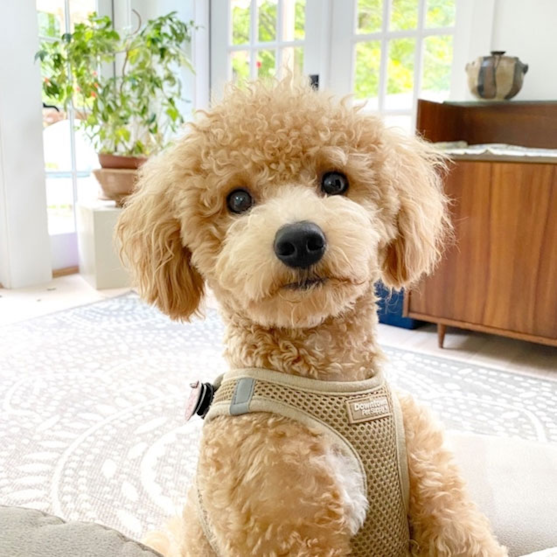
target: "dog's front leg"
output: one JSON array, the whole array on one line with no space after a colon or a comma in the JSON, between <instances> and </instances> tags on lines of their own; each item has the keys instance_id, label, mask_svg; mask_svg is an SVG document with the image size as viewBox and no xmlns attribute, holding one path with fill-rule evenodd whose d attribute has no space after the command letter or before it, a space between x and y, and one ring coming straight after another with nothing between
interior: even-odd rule
<instances>
[{"instance_id":1,"label":"dog's front leg","mask_svg":"<svg viewBox=\"0 0 557 557\"><path fill-rule=\"evenodd\" d=\"M198 471L198 479L203 503L221 557L272 556L313 557L343 557L349 554L350 524L341 486L327 458L328 441L319 434L294 421L264 413L229 418L216 418L205 426Z\"/></svg>"},{"instance_id":2,"label":"dog's front leg","mask_svg":"<svg viewBox=\"0 0 557 557\"><path fill-rule=\"evenodd\" d=\"M409 511L413 544L412 554L416 556L457 557L498 557L507 555L507 550L498 544L491 531L487 519L469 498L452 455L445 447L442 428L437 424L428 410L418 404L408 395L399 395L404 418L410 481L410 507Z\"/></svg>"}]
</instances>

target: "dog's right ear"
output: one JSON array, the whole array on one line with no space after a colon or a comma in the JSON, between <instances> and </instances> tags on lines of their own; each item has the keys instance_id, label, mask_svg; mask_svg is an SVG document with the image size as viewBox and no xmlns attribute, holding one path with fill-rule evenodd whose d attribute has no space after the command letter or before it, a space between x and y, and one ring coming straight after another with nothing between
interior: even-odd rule
<instances>
[{"instance_id":1,"label":"dog's right ear","mask_svg":"<svg viewBox=\"0 0 557 557\"><path fill-rule=\"evenodd\" d=\"M116 233L120 243L120 256L124 264L131 272L133 283L138 287L140 295L147 301L154 304L163 312L173 319L186 320L198 309L203 293L204 283L200 273L191 265L191 252L182 244L179 221L175 218L169 197L169 186L172 182L163 161L164 156L147 162L141 170L137 189L127 201L118 221Z\"/></svg>"}]
</instances>

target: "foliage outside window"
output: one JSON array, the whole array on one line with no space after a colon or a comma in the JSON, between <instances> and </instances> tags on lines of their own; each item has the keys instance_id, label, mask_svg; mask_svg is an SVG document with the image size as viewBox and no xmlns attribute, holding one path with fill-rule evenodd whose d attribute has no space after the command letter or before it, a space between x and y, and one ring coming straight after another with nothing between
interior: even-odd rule
<instances>
[{"instance_id":1,"label":"foliage outside window","mask_svg":"<svg viewBox=\"0 0 557 557\"><path fill-rule=\"evenodd\" d=\"M418 0L392 0L389 22L383 22L383 2L388 0L358 0L358 7L356 28L359 34L372 33L381 33L385 23L390 31L408 31L408 38L400 38L389 41L388 64L388 77L386 87L387 95L402 94L412 90L414 83L414 61L416 42L410 39L417 30L418 22ZM422 90L435 93L440 93L450 90L451 67L453 52L451 35L430 35L424 40ZM377 97L379 90L379 75L381 55L381 40L371 40L358 42L356 46L356 61L354 91L356 99L368 99ZM455 26L455 0L427 0L427 7L425 15L425 29Z\"/></svg>"},{"instance_id":2,"label":"foliage outside window","mask_svg":"<svg viewBox=\"0 0 557 557\"><path fill-rule=\"evenodd\" d=\"M275 42L277 38L277 0L263 0L258 6L258 16L257 26L255 30L255 41L260 43ZM251 22L250 9L250 3L239 2L232 5L232 45L250 45L250 26ZM275 49L261 49L257 51L256 67L258 76L265 77L274 76L276 71L275 54ZM232 67L234 79L239 82L249 80L250 76L249 53L244 51L237 51L232 57ZM297 0L294 5L294 19L293 40L305 40L305 1ZM296 68L303 68L303 49L294 47L291 52L286 53L294 58L291 65Z\"/></svg>"},{"instance_id":3,"label":"foliage outside window","mask_svg":"<svg viewBox=\"0 0 557 557\"><path fill-rule=\"evenodd\" d=\"M37 14L38 18L39 36L52 37L54 38L60 36L60 24L58 19L54 13L39 11Z\"/></svg>"},{"instance_id":4,"label":"foliage outside window","mask_svg":"<svg viewBox=\"0 0 557 557\"><path fill-rule=\"evenodd\" d=\"M355 71L354 90L355 98L360 100L375 99L379 96L382 43L388 49L386 95L410 95L414 87L414 69L416 42L414 38L418 30L418 14L420 0L390 0L390 21L383 23L384 0L357 0L356 34L381 34L384 30L404 32L406 36L382 42L379 38L368 40L357 40L355 47ZM256 56L257 76L269 76L275 73L275 49L249 50L252 3L246 0L235 0L231 7L233 45L246 45L246 50L237 50L232 53L231 60L234 80L242 82L250 79L250 56ZM446 92L450 87L452 56L452 35L433 34L425 37L423 45L422 90L434 95ZM277 0L263 0L257 2L257 14L254 41L259 43L274 42L277 37ZM426 0L425 30L451 27L455 24L455 0ZM295 21L294 40L304 39L305 13L305 2L296 1L295 6ZM294 49L295 67L303 67L303 49Z\"/></svg>"},{"instance_id":5,"label":"foliage outside window","mask_svg":"<svg viewBox=\"0 0 557 557\"><path fill-rule=\"evenodd\" d=\"M113 29L110 18L90 15L87 22L75 24L73 33L65 33L55 42L43 42L35 58L40 60L43 73L43 100L48 104L62 105L66 110L72 103L82 128L98 152L125 155L146 156L159 151L184 121L175 102L181 98L181 82L176 77L176 68L183 65L193 71L184 49L190 41L193 24L180 21L174 12L147 22L139 32L122 37ZM100 69L107 66L121 68L113 77Z\"/></svg>"}]
</instances>

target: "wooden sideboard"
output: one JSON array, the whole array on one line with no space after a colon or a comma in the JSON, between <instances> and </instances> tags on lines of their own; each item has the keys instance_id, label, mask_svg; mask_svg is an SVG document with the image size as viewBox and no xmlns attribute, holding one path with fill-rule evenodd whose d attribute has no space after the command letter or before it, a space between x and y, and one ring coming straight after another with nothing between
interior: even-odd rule
<instances>
[{"instance_id":1,"label":"wooden sideboard","mask_svg":"<svg viewBox=\"0 0 557 557\"><path fill-rule=\"evenodd\" d=\"M425 278L405 298L405 314L411 317L436 323L439 331L439 345L443 346L446 325L507 336L557 346L557 164L543 158L463 157L455 158L445 182L446 191L453 201L451 208L456 241L447 251L443 260L433 275ZM464 140L470 143L506 143L532 147L557 148L557 102L537 103L436 103L419 100L417 128L420 133L430 141L449 141Z\"/></svg>"}]
</instances>

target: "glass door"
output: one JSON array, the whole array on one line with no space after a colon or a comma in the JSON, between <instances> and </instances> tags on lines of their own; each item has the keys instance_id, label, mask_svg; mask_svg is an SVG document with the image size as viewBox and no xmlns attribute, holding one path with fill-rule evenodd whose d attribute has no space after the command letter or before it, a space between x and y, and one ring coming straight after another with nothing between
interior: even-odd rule
<instances>
[{"instance_id":1,"label":"glass door","mask_svg":"<svg viewBox=\"0 0 557 557\"><path fill-rule=\"evenodd\" d=\"M78 197L78 190L98 191L91 169L98 164L95 152L79 129L78 121L81 116L80 107L72 107L66 112L54 103L43 91L43 134L49 235L51 240L52 262L53 271L78 266L75 207ZM89 14L97 10L97 0L36 0L36 5L39 28L39 41L58 41L65 32L71 33L75 24L86 20ZM48 81L48 77L42 76L43 80Z\"/></svg>"}]
</instances>

